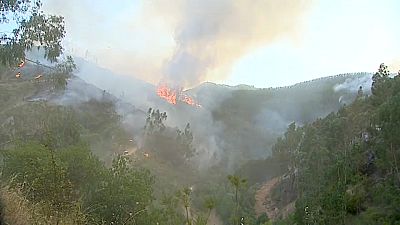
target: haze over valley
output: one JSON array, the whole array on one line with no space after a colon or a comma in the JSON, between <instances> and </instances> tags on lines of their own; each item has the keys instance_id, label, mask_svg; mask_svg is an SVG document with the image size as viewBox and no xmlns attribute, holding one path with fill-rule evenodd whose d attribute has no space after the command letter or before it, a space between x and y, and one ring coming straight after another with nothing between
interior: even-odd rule
<instances>
[{"instance_id":1,"label":"haze over valley","mask_svg":"<svg viewBox=\"0 0 400 225\"><path fill-rule=\"evenodd\" d=\"M174 0L96 1L21 0L0 2L0 225L7 224L29 225L33 224L174 225L292 225L321 224L370 225L400 223L400 138L400 59L399 3L394 0L380 1L248 0Z\"/></svg>"}]
</instances>

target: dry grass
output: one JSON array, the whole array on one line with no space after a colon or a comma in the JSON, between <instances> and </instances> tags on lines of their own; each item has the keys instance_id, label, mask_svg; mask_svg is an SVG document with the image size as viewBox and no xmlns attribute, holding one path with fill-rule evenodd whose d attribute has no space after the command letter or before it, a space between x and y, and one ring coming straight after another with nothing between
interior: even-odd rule
<instances>
[{"instance_id":1,"label":"dry grass","mask_svg":"<svg viewBox=\"0 0 400 225\"><path fill-rule=\"evenodd\" d=\"M72 213L55 216L50 216L55 213L45 204L32 204L24 197L20 191L12 189L7 187L0 188L0 201L3 206L3 211L2 213L4 225L52 225L56 224L61 225L74 225L85 224L86 219L81 211L77 205L76 209Z\"/></svg>"},{"instance_id":2,"label":"dry grass","mask_svg":"<svg viewBox=\"0 0 400 225\"><path fill-rule=\"evenodd\" d=\"M4 188L0 189L0 198L3 205L3 217L5 224L22 225L28 225L33 224L34 221L31 212L32 208L28 201L24 198L19 193L12 191L8 188Z\"/></svg>"}]
</instances>

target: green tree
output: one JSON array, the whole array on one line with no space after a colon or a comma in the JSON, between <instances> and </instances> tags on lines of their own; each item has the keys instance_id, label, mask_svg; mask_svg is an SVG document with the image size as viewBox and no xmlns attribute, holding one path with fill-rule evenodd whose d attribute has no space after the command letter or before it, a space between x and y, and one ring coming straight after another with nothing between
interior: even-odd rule
<instances>
[{"instance_id":1,"label":"green tree","mask_svg":"<svg viewBox=\"0 0 400 225\"><path fill-rule=\"evenodd\" d=\"M119 155L113 160L112 167L106 171L100 179L98 185L93 187L94 189L87 201L87 204L93 215L92 220L94 224L100 224L104 223L109 224L147 224L146 221L147 210L153 198L153 193L152 186L154 182L154 177L149 174L151 173L147 170L135 168L132 165L132 161L126 156Z\"/></svg>"},{"instance_id":2,"label":"green tree","mask_svg":"<svg viewBox=\"0 0 400 225\"><path fill-rule=\"evenodd\" d=\"M77 68L72 56L67 56L64 62L57 63L54 69L50 75L50 80L51 80L53 84L54 90L59 91L63 91L65 90L67 85L67 81L71 76L73 72Z\"/></svg>"},{"instance_id":3,"label":"green tree","mask_svg":"<svg viewBox=\"0 0 400 225\"><path fill-rule=\"evenodd\" d=\"M181 209L180 204L180 200L179 196L173 195L169 196L165 195L161 198L161 202L162 208L160 211L160 215L158 219L156 219L159 224L162 225L167 225L184 224L186 219L182 214L180 210L178 209Z\"/></svg>"},{"instance_id":4,"label":"green tree","mask_svg":"<svg viewBox=\"0 0 400 225\"><path fill-rule=\"evenodd\" d=\"M41 0L22 0L14 1L1 1L0 6L0 23L9 25L16 24L12 32L2 34L0 38L0 62L5 65L12 67L17 66L21 61L25 60L25 51L34 47L43 48L47 59L53 62L57 61L57 57L62 53L61 41L65 35L64 18L60 16L46 15L40 10L42 5Z\"/></svg>"},{"instance_id":5,"label":"green tree","mask_svg":"<svg viewBox=\"0 0 400 225\"><path fill-rule=\"evenodd\" d=\"M389 95L390 97L390 85L391 83L389 82L390 78L390 76L389 78L390 73L387 67L383 62L379 67L378 71L372 76L372 83L371 90L373 97L374 103L377 105L381 104L382 102L386 100Z\"/></svg>"},{"instance_id":6,"label":"green tree","mask_svg":"<svg viewBox=\"0 0 400 225\"><path fill-rule=\"evenodd\" d=\"M31 202L42 205L40 213L47 218L54 218L54 223L58 224L62 218L73 213L78 208L79 202L74 197L72 184L68 178L67 171L65 167L56 154L54 150L44 146L32 143L19 146L15 149L3 152L3 179L8 180L12 187L20 189L26 198Z\"/></svg>"},{"instance_id":7,"label":"green tree","mask_svg":"<svg viewBox=\"0 0 400 225\"><path fill-rule=\"evenodd\" d=\"M156 110L151 108L149 108L148 113L148 115L146 119L146 123L144 129L146 134L160 133L160 132L164 131L166 127L165 128L164 122L166 121L167 117L167 116L166 112L160 112L157 108Z\"/></svg>"},{"instance_id":8,"label":"green tree","mask_svg":"<svg viewBox=\"0 0 400 225\"><path fill-rule=\"evenodd\" d=\"M213 197L209 197L205 200L204 205L204 206L207 210L207 222L209 218L213 209L215 208L216 203L214 198Z\"/></svg>"},{"instance_id":9,"label":"green tree","mask_svg":"<svg viewBox=\"0 0 400 225\"><path fill-rule=\"evenodd\" d=\"M189 210L191 201L191 197L192 189L188 187L186 187L181 191L180 195L185 211L186 221L187 225L192 225L192 221L191 216Z\"/></svg>"},{"instance_id":10,"label":"green tree","mask_svg":"<svg viewBox=\"0 0 400 225\"><path fill-rule=\"evenodd\" d=\"M179 144L179 148L178 151L182 154L184 159L187 160L188 160L195 155L195 149L192 144L193 140L193 136L192 132L190 128L190 124L188 122L187 125L185 127L184 131L182 131L178 129L177 132L177 140Z\"/></svg>"},{"instance_id":11,"label":"green tree","mask_svg":"<svg viewBox=\"0 0 400 225\"><path fill-rule=\"evenodd\" d=\"M233 217L233 224L238 225L240 225L240 218L241 218L239 214L240 203L239 200L239 192L242 187L247 183L246 179L244 179L238 176L234 175L230 175L229 174L228 179L230 183L234 189L234 197L235 207Z\"/></svg>"}]
</instances>

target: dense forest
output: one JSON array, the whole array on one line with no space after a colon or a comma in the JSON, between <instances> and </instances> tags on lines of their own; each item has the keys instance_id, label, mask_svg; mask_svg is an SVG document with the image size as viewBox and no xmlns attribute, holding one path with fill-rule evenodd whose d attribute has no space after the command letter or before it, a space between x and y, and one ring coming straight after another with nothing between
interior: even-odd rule
<instances>
[{"instance_id":1,"label":"dense forest","mask_svg":"<svg viewBox=\"0 0 400 225\"><path fill-rule=\"evenodd\" d=\"M367 73L345 74L315 80L283 88L259 89L245 86L236 87L208 84L186 91L197 96L204 104L202 109L168 105L168 113L155 104L149 109L141 109L102 89L86 83L75 75L78 69L73 58L64 55L61 41L65 34L63 17L43 14L40 1L1 1L0 6L0 22L7 24L13 19L16 27L12 33L0 35L0 223L21 225L40 224L189 225L279 225L344 224L353 225L400 224L400 137L400 74L391 74L383 63L372 77L372 87L359 86L356 90L335 90L351 78L369 78ZM207 162L199 149L199 140L205 141L211 136L224 147L221 152L207 152ZM37 47L47 61L29 59L27 54ZM224 95L219 102L206 101ZM178 118L177 126L171 126L169 122ZM198 120L195 124L189 120L190 116ZM71 83L80 85L71 90ZM199 126L205 129L199 135ZM212 129L219 125L218 133ZM268 127L263 125L276 122Z\"/></svg>"},{"instance_id":2,"label":"dense forest","mask_svg":"<svg viewBox=\"0 0 400 225\"><path fill-rule=\"evenodd\" d=\"M325 117L301 126L292 123L283 136L277 140L272 150L272 155L264 160L249 161L230 175L223 168L213 167L200 174L188 161L196 153L192 145L193 137L190 124L178 131L164 125L169 115L154 109L149 109L143 132L145 143L139 148L122 126L119 115L115 111L115 100L106 94L97 100L92 100L72 106L62 106L44 101L26 101L16 104L23 95L45 89L52 90L50 95L58 96L63 87L55 88L60 80L52 78L61 72L67 80L72 70L51 72L41 81L3 80L2 90L13 94L2 94L2 106L1 145L1 193L2 221L6 224L208 224L216 223L229 224L390 224L399 223L400 189L400 178L398 169L399 145L398 137L400 80L398 75L391 75L383 63L373 77L372 94L368 96L361 87L354 102ZM270 193L276 212L257 215L255 208L255 193L262 183L277 179ZM289 204L293 207L288 213L283 213ZM97 152L90 143L97 143ZM108 151L115 153L111 156L104 155ZM18 97L19 90L25 93ZM125 150L136 149L134 153Z\"/></svg>"},{"instance_id":3,"label":"dense forest","mask_svg":"<svg viewBox=\"0 0 400 225\"><path fill-rule=\"evenodd\" d=\"M296 201L294 213L282 224L398 224L400 220L400 197L400 179L398 169L399 145L398 141L399 103L400 80L398 75L391 78L386 66L382 64L377 73L373 76L372 95L367 97L360 88L356 99L351 105L343 107L336 113L332 113L326 117L304 126L298 127L294 124L290 125L284 137L279 139L274 147L272 159L284 162L288 169L282 179L281 184L277 185L275 192L275 198L282 200L288 191L294 193L291 198Z\"/></svg>"}]
</instances>

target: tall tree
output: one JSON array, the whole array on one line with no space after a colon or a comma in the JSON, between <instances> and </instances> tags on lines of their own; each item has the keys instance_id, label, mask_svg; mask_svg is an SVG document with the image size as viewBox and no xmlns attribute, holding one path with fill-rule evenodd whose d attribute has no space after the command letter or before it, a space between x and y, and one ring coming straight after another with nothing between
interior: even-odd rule
<instances>
[{"instance_id":1,"label":"tall tree","mask_svg":"<svg viewBox=\"0 0 400 225\"><path fill-rule=\"evenodd\" d=\"M387 67L383 62L379 67L378 71L372 76L372 83L371 90L373 97L374 102L377 106L378 105L387 99L387 98L391 93L389 92L390 88L390 82L388 82L390 79L389 74L390 76L390 73Z\"/></svg>"},{"instance_id":2,"label":"tall tree","mask_svg":"<svg viewBox=\"0 0 400 225\"><path fill-rule=\"evenodd\" d=\"M234 197L235 195L235 200L234 198L235 203L234 218L233 217L234 223L234 225L240 225L239 206L240 206L239 201L239 190L247 183L246 179L242 179L241 177L234 175L230 175L229 174L228 179L233 187L235 192Z\"/></svg>"}]
</instances>

